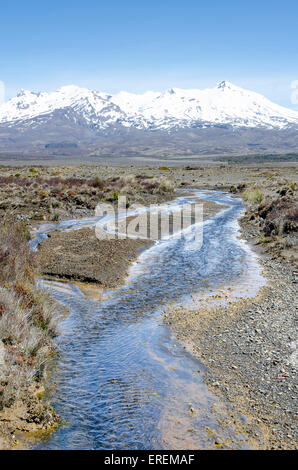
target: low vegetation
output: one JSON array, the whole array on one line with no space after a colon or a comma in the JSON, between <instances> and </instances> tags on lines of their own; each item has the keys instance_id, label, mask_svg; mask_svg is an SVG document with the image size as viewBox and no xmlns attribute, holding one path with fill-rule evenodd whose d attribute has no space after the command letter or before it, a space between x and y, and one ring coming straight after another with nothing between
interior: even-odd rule
<instances>
[{"instance_id":1,"label":"low vegetation","mask_svg":"<svg viewBox=\"0 0 298 470\"><path fill-rule=\"evenodd\" d=\"M119 196L124 194L130 201L146 204L148 197L161 196L173 192L174 187L172 181L164 176L152 177L140 174L136 176L132 175L114 176L103 179L98 176L88 178L80 177L72 177L64 178L59 175L43 176L37 170L29 169L22 175L18 173L11 175L0 175L0 216L9 210L15 214L33 220L58 220L68 215L74 216L93 211L98 203L103 202L117 203Z\"/></svg>"},{"instance_id":2,"label":"low vegetation","mask_svg":"<svg viewBox=\"0 0 298 470\"><path fill-rule=\"evenodd\" d=\"M298 215L297 192L297 187L296 183L280 178L276 174L267 172L264 176L266 176L261 188L255 183L243 185L233 186L229 189L234 193L240 192L246 204L246 214L242 221L250 224L260 245L264 245L264 249L277 257L281 257L286 259L296 268L298 267L297 250Z\"/></svg>"},{"instance_id":3,"label":"low vegetation","mask_svg":"<svg viewBox=\"0 0 298 470\"><path fill-rule=\"evenodd\" d=\"M242 196L245 201L252 203L261 203L263 199L263 195L259 189L257 188L251 188L253 189L248 189L243 192Z\"/></svg>"},{"instance_id":4,"label":"low vegetation","mask_svg":"<svg viewBox=\"0 0 298 470\"><path fill-rule=\"evenodd\" d=\"M57 220L71 216L81 217L85 215L92 215L97 204L101 201L106 201L116 205L120 195L125 195L129 204L134 202L145 203L157 201L161 198L167 198L174 188L171 180L163 175L151 176L140 174L135 175L121 174L102 177L92 173L87 176L64 176L60 172L49 174L48 170L29 168L9 173L5 168L0 176L0 367L0 440L4 421L9 437L14 431L14 424L8 424L5 417L7 410L12 410L21 403L23 408L30 409L30 419L40 424L41 428L52 426L56 419L55 415L47 404L43 402L37 396L49 374L50 367L55 356L53 339L57 333L57 325L64 313L61 307L56 304L45 291L40 289L36 283L38 271L36 255L29 249L30 234L28 228L31 220ZM24 422L29 420L25 410Z\"/></svg>"},{"instance_id":5,"label":"low vegetation","mask_svg":"<svg viewBox=\"0 0 298 470\"><path fill-rule=\"evenodd\" d=\"M94 215L94 209L99 202L108 202L116 205L120 195L127 196L127 206L133 203L150 204L168 198L174 189L172 181L163 175L129 174L120 170L115 174L111 171L103 176L98 174L96 169L78 170L68 169L65 173L62 169L53 170L46 168L27 168L2 168L0 175L0 444L10 448L15 442L14 434L16 430L36 431L52 428L58 420L54 412L41 396L56 354L53 339L57 333L57 325L65 313L62 307L58 305L36 284L38 272L37 259L29 247L30 234L28 228L32 221L50 220L54 221L70 217L84 217Z\"/></svg>"},{"instance_id":6,"label":"low vegetation","mask_svg":"<svg viewBox=\"0 0 298 470\"><path fill-rule=\"evenodd\" d=\"M59 310L47 294L35 286L35 275L36 269L34 256L27 245L29 234L25 222L16 222L11 218L7 218L1 222L0 233L0 360L0 410L11 405L17 400L25 396L32 385L41 383L47 373L47 369L53 355L54 349L52 339L56 333L56 326L59 319Z\"/></svg>"}]
</instances>

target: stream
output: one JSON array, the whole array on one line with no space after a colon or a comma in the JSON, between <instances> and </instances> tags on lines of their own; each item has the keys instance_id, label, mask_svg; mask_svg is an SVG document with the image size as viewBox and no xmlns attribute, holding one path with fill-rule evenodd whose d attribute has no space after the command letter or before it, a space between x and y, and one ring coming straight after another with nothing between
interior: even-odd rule
<instances>
[{"instance_id":1,"label":"stream","mask_svg":"<svg viewBox=\"0 0 298 470\"><path fill-rule=\"evenodd\" d=\"M57 344L60 354L53 373L54 391L51 402L64 424L34 448L43 449L214 449L219 438L227 449L233 442L233 448L248 449L246 439L224 423L229 410L208 388L204 382L204 365L192 356L179 344L168 326L163 323L163 313L170 307L186 306L192 308L223 289L230 289L229 298L253 296L264 283L257 257L239 236L239 226L237 220L243 209L242 201L222 192L193 190L165 206L165 211L199 198L225 205L223 210L203 223L203 244L196 243L195 233L202 228L200 224L195 225L180 237L157 241L152 247L142 252L131 268L126 284L121 288L105 292L102 301L88 299L76 284L41 280L41 284L58 301L68 307L70 314L61 324ZM71 230L99 223L100 217L78 221L68 221L40 226L31 245L34 250L52 229Z\"/></svg>"}]
</instances>

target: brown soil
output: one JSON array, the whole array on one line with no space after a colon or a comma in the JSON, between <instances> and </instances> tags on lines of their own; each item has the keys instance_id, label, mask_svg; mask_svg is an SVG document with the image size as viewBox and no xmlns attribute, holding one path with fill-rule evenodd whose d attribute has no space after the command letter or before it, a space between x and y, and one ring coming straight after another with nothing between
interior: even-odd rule
<instances>
[{"instance_id":1,"label":"brown soil","mask_svg":"<svg viewBox=\"0 0 298 470\"><path fill-rule=\"evenodd\" d=\"M13 448L18 449L26 448L28 439L32 440L41 438L54 430L59 425L59 418L53 410L43 399L44 388L33 384L32 387L24 393L22 398L13 403L12 407L5 407L0 414L0 450L8 450Z\"/></svg>"},{"instance_id":2,"label":"brown soil","mask_svg":"<svg viewBox=\"0 0 298 470\"><path fill-rule=\"evenodd\" d=\"M141 251L151 246L153 242L149 240L127 238L123 239L99 240L96 236L94 228L85 228L69 232L55 231L51 232L48 239L41 243L38 252L38 261L41 275L46 278L68 280L97 285L104 289L111 288L115 288L123 284L128 272L130 264L137 259ZM214 215L225 207L211 202L202 200L203 206L204 219Z\"/></svg>"},{"instance_id":3,"label":"brown soil","mask_svg":"<svg viewBox=\"0 0 298 470\"><path fill-rule=\"evenodd\" d=\"M38 252L38 259L42 276L49 278L57 278L97 284L104 288L114 288L120 285L123 281L127 273L130 263L134 261L142 250L151 245L149 241L137 239L99 240L96 237L94 228L83 228L83 229L67 232L56 231L51 233L49 238L42 243Z\"/></svg>"}]
</instances>

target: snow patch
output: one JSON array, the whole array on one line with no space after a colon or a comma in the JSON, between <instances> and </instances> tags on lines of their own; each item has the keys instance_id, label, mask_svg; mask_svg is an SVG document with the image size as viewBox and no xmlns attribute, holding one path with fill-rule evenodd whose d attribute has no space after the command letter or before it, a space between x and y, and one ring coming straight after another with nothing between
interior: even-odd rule
<instances>
[{"instance_id":1,"label":"snow patch","mask_svg":"<svg viewBox=\"0 0 298 470\"><path fill-rule=\"evenodd\" d=\"M50 114L57 110L69 108L74 111L89 124L102 128L118 124L128 127L134 127L140 129L153 129L168 130L180 128L226 125L236 128L242 127L253 128L284 129L291 127L298 127L298 112L285 108L273 103L260 94L240 88L226 81L222 81L214 88L204 90L171 88L164 92L149 91L143 94L136 94L123 91L114 95L82 88L75 85L64 86L51 93L35 93L25 90L21 90L16 97L7 102L0 105L0 123L12 123L33 119L37 117Z\"/></svg>"}]
</instances>

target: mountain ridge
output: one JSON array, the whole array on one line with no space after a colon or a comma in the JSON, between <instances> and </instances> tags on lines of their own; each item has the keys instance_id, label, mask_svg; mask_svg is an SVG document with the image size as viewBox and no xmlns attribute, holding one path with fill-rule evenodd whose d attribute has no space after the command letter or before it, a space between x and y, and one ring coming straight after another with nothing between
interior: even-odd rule
<instances>
[{"instance_id":1,"label":"mountain ridge","mask_svg":"<svg viewBox=\"0 0 298 470\"><path fill-rule=\"evenodd\" d=\"M298 112L276 105L257 93L245 90L223 80L215 88L185 90L178 88L171 88L163 92L151 91L141 94L130 93L122 91L114 95L72 85L65 86L53 92L34 92L23 90L15 97L0 106L0 154L4 156L17 154L29 158L34 155L47 158L51 156L74 158L75 154L86 160L87 156L110 158L118 156L127 158L132 156L150 158L198 155L238 155L298 152Z\"/></svg>"},{"instance_id":2,"label":"mountain ridge","mask_svg":"<svg viewBox=\"0 0 298 470\"><path fill-rule=\"evenodd\" d=\"M233 128L257 128L281 130L285 130L293 127L298 129L298 112L279 106L261 95L252 91L245 90L226 81L222 81L215 88L197 89L190 89L170 88L164 92L148 91L142 94L137 94L121 91L114 95L72 85L64 86L53 92L33 92L26 90L21 90L15 97L0 105L0 124L12 127L17 124L35 119L48 116L58 110L72 110L81 124L93 128L98 132L107 133L112 132L115 127L133 128L141 130L156 130L172 132L178 129L215 127L227 126Z\"/></svg>"}]
</instances>

